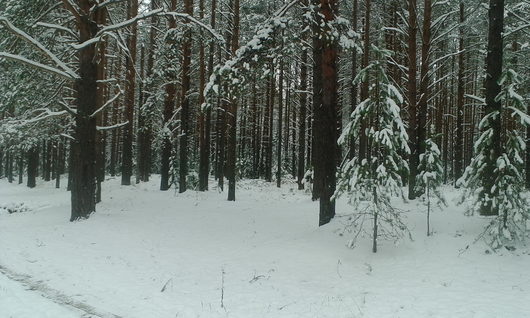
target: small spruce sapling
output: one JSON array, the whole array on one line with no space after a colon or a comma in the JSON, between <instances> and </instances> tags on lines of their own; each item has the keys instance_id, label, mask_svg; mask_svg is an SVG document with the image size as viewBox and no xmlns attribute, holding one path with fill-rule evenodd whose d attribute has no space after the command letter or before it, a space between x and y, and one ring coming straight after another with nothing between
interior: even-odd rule
<instances>
[{"instance_id":1,"label":"small spruce sapling","mask_svg":"<svg viewBox=\"0 0 530 318\"><path fill-rule=\"evenodd\" d=\"M438 148L437 144L430 138L425 141L425 153L420 154L419 161L420 159L418 170L419 172L416 179L416 191L419 193L423 193L422 198L427 207L427 237L432 234L430 225L431 203L435 203L439 207L446 204L445 198L439 189L443 182L443 170L439 147ZM431 202L434 198L435 202Z\"/></svg>"},{"instance_id":2,"label":"small spruce sapling","mask_svg":"<svg viewBox=\"0 0 530 318\"><path fill-rule=\"evenodd\" d=\"M360 72L355 81L360 82L369 80L374 84L370 86L369 98L361 102L351 114L350 121L339 139L339 144L347 144L352 138L360 138L361 123L365 121L374 124L365 130L370 146L367 158L361 160L357 157L344 161L339 172L338 185L335 197L347 194L350 204L357 210L350 226L358 231L356 237L363 231L364 221L370 217L373 222L372 234L373 242L372 252L377 252L377 240L379 236L389 239L399 240L407 229L401 218L401 213L392 206L391 199L394 195L403 197L401 172L408 171L408 165L403 156L411 153L408 144L408 136L400 115L400 109L398 105L403 102L403 98L399 91L391 82L385 70L391 51L372 46L376 59L368 66ZM355 243L355 238L349 244L351 248Z\"/></svg>"},{"instance_id":3,"label":"small spruce sapling","mask_svg":"<svg viewBox=\"0 0 530 318\"><path fill-rule=\"evenodd\" d=\"M464 186L465 190L462 196L462 202L468 197L474 197L474 203L470 208L471 212L478 211L485 206L491 206L497 213L486 228L482 235L486 235L488 244L495 250L503 246L509 249L513 249L515 244L524 240L527 233L527 221L529 217L528 203L524 196L523 155L525 148L525 142L517 129L507 129L501 141L493 140L494 135L492 122L501 115L501 119L511 117L518 120L523 127L530 125L530 116L526 115L527 106L523 97L517 94L517 87L522 81L515 71L509 69L503 73L499 82L502 87L501 93L496 98L502 102L503 107L501 112L497 111L489 114L482 119L479 128L482 132L474 147L475 155L463 176L458 182ZM495 164L494 175L490 177L494 180L492 188L484 188L485 170L486 163L493 160ZM491 148L495 141L501 143L501 154L496 158L491 158Z\"/></svg>"}]
</instances>

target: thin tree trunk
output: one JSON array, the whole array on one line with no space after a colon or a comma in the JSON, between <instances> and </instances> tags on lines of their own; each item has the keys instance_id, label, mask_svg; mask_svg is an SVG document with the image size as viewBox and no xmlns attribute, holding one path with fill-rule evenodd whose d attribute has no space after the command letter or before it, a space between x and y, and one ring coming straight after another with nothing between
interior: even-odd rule
<instances>
[{"instance_id":1,"label":"thin tree trunk","mask_svg":"<svg viewBox=\"0 0 530 318\"><path fill-rule=\"evenodd\" d=\"M410 170L409 179L409 199L415 199L415 181L417 173L417 167L419 163L419 155L417 147L418 141L418 136L417 132L418 128L417 115L417 44L416 40L417 30L417 4L416 0L408 0L408 6L409 18L408 25L409 29L408 38L408 89L407 93L409 112L409 145L410 149L409 166Z\"/></svg>"},{"instance_id":2,"label":"thin tree trunk","mask_svg":"<svg viewBox=\"0 0 530 318\"><path fill-rule=\"evenodd\" d=\"M128 123L124 128L122 158L122 174L121 185L130 185L133 172L133 138L135 99L136 78L135 67L137 52L137 22L131 23L130 32L127 45L129 50L126 61L126 68L125 107L126 119ZM127 2L128 6L128 20L138 15L138 0L131 0Z\"/></svg>"},{"instance_id":3,"label":"thin tree trunk","mask_svg":"<svg viewBox=\"0 0 530 318\"><path fill-rule=\"evenodd\" d=\"M464 97L465 92L464 81L465 55L463 51L464 49L464 34L463 23L465 22L464 9L464 1L461 1L459 6L460 16L459 47L458 62L459 68L458 72L457 105L457 121L455 129L455 133L456 137L454 157L455 180L457 180L463 175L463 127Z\"/></svg>"},{"instance_id":4,"label":"thin tree trunk","mask_svg":"<svg viewBox=\"0 0 530 318\"><path fill-rule=\"evenodd\" d=\"M165 95L163 116L164 118L164 134L162 143L161 164L161 179L160 190L165 191L169 189L170 159L173 146L171 140L172 137L169 131L170 120L172 118L176 101L176 74L172 69L168 75L168 82L165 86ZM169 22L168 29L176 29L176 20L170 17ZM177 0L171 0L171 11L176 11Z\"/></svg>"},{"instance_id":5,"label":"thin tree trunk","mask_svg":"<svg viewBox=\"0 0 530 318\"><path fill-rule=\"evenodd\" d=\"M181 107L180 111L181 119L181 129L179 155L179 193L184 193L187 189L188 161L189 159L188 148L188 144L190 133L189 125L190 115L190 101L189 97L191 86L191 66L192 44L192 34L191 29L187 29L184 36L185 38L183 45L182 80ZM193 0L184 0L185 13L193 17Z\"/></svg>"}]
</instances>

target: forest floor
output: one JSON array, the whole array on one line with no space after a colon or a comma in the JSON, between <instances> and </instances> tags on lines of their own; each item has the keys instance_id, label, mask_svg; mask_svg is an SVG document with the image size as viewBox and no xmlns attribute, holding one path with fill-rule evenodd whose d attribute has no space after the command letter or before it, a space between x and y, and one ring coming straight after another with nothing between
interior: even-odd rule
<instances>
[{"instance_id":1,"label":"forest floor","mask_svg":"<svg viewBox=\"0 0 530 318\"><path fill-rule=\"evenodd\" d=\"M156 175L151 183L121 187L118 178L104 182L103 201L91 219L69 223L69 193L54 188L54 183L41 183L34 190L0 180L0 318L122 317L126 318L307 317L330 318L381 317L528 317L530 310L530 249L522 247L513 252L504 250L492 253L482 241L472 243L481 233L488 219L464 216L464 207L456 205L458 193L450 188L444 190L450 207L432 214L433 237L426 237L425 210L422 202L395 203L403 211L412 236L397 243L381 240L378 254L371 253L371 237L361 235L354 249L345 246L354 234L345 229L352 209L342 198L337 205L338 216L328 225L318 228L318 202L312 202L309 194L296 190L295 183L285 183L281 189L260 181L239 182L236 202L226 202L226 194L213 189L206 193L190 191L183 194L159 191ZM10 214L7 209L25 211Z\"/></svg>"}]
</instances>

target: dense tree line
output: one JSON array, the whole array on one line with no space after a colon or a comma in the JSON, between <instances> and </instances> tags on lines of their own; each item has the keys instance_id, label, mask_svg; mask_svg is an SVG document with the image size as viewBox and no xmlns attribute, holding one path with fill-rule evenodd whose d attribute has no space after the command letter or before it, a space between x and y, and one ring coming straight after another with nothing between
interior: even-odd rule
<instances>
[{"instance_id":1,"label":"dense tree line","mask_svg":"<svg viewBox=\"0 0 530 318\"><path fill-rule=\"evenodd\" d=\"M530 133L527 103L530 96L530 2L509 0L472 1L402 0L300 0L296 1L228 0L141 1L66 0L6 1L0 2L0 177L35 187L38 176L60 185L62 175L68 173L68 187L72 196L71 221L87 217L96 210L106 175L121 176L122 185L148 181L151 174L161 174L160 191L171 189L207 191L212 177L222 190L228 180L227 200L236 200L237 180L244 178L262 178L281 187L284 179L295 179L301 191L311 179L313 199L320 201L320 226L327 223L335 216L335 195L348 195L355 206L367 201L373 202L374 253L379 229L392 237L400 236L401 221L389 201L405 189L409 200L438 193L436 188L443 183L461 187L478 202L474 207L481 215L497 216L496 233L510 232L513 240L528 216L523 187L530 188Z\"/></svg>"}]
</instances>

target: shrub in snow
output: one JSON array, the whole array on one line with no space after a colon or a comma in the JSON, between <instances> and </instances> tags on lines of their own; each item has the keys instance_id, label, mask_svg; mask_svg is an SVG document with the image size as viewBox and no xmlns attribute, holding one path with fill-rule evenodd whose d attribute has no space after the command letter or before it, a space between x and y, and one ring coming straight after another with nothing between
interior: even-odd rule
<instances>
[{"instance_id":1,"label":"shrub in snow","mask_svg":"<svg viewBox=\"0 0 530 318\"><path fill-rule=\"evenodd\" d=\"M527 222L530 214L528 203L523 195L524 191L523 166L524 162L522 158L525 148L525 141L519 134L517 129L507 130L502 140L494 140L494 121L510 117L518 119L521 125L525 126L530 125L530 118L526 113L526 105L523 97L516 93L517 86L521 83L519 76L512 70L507 70L501 77L500 83L503 87L497 99L502 102L503 108L501 112L497 111L490 113L483 118L479 126L482 133L476 142L474 148L475 155L463 176L458 182L466 188L462 197L462 202L469 197L473 197L474 204L470 208L471 212L480 211L486 207L494 212L494 216L484 232L488 242L492 248L496 249L502 246L513 247L516 243L524 240L527 233ZM496 158L492 157L492 148L496 143L500 143L500 155ZM494 163L493 176L486 167ZM491 188L488 184L492 184Z\"/></svg>"},{"instance_id":2,"label":"shrub in snow","mask_svg":"<svg viewBox=\"0 0 530 318\"><path fill-rule=\"evenodd\" d=\"M443 181L443 169L440 155L440 151L436 143L430 138L425 141L425 151L422 155L420 153L418 170L419 172L416 178L416 191L419 193L423 193L421 198L426 202L427 210L427 236L430 236L431 232L430 227L430 220L431 204L432 198L437 206L446 205L445 199L439 188Z\"/></svg>"},{"instance_id":3,"label":"shrub in snow","mask_svg":"<svg viewBox=\"0 0 530 318\"><path fill-rule=\"evenodd\" d=\"M29 207L23 203L10 203L8 204L0 205L0 214L8 214L21 213L25 212L30 211Z\"/></svg>"},{"instance_id":4,"label":"shrub in snow","mask_svg":"<svg viewBox=\"0 0 530 318\"><path fill-rule=\"evenodd\" d=\"M394 195L403 197L402 188L402 179L400 173L404 170L408 171L408 164L402 155L411 153L408 144L408 136L400 115L400 110L398 104L403 102L402 96L397 88L391 84L385 70L391 52L372 46L372 50L377 58L374 62L360 72L355 81L360 82L368 80L374 84L370 86L370 97L359 104L351 115L350 121L339 139L339 144L345 144L352 138L359 138L361 131L362 122L374 123L365 131L371 149L368 153L367 158L360 158L356 157L343 163L339 173L337 190L335 196L347 194L349 201L357 211L352 219L352 227L357 229L357 236L363 229L364 222L368 219L372 219L373 252L377 252L377 240L379 236L396 240L402 237L407 230L399 211L392 207L391 199ZM354 238L350 243L351 247L355 242Z\"/></svg>"}]
</instances>

